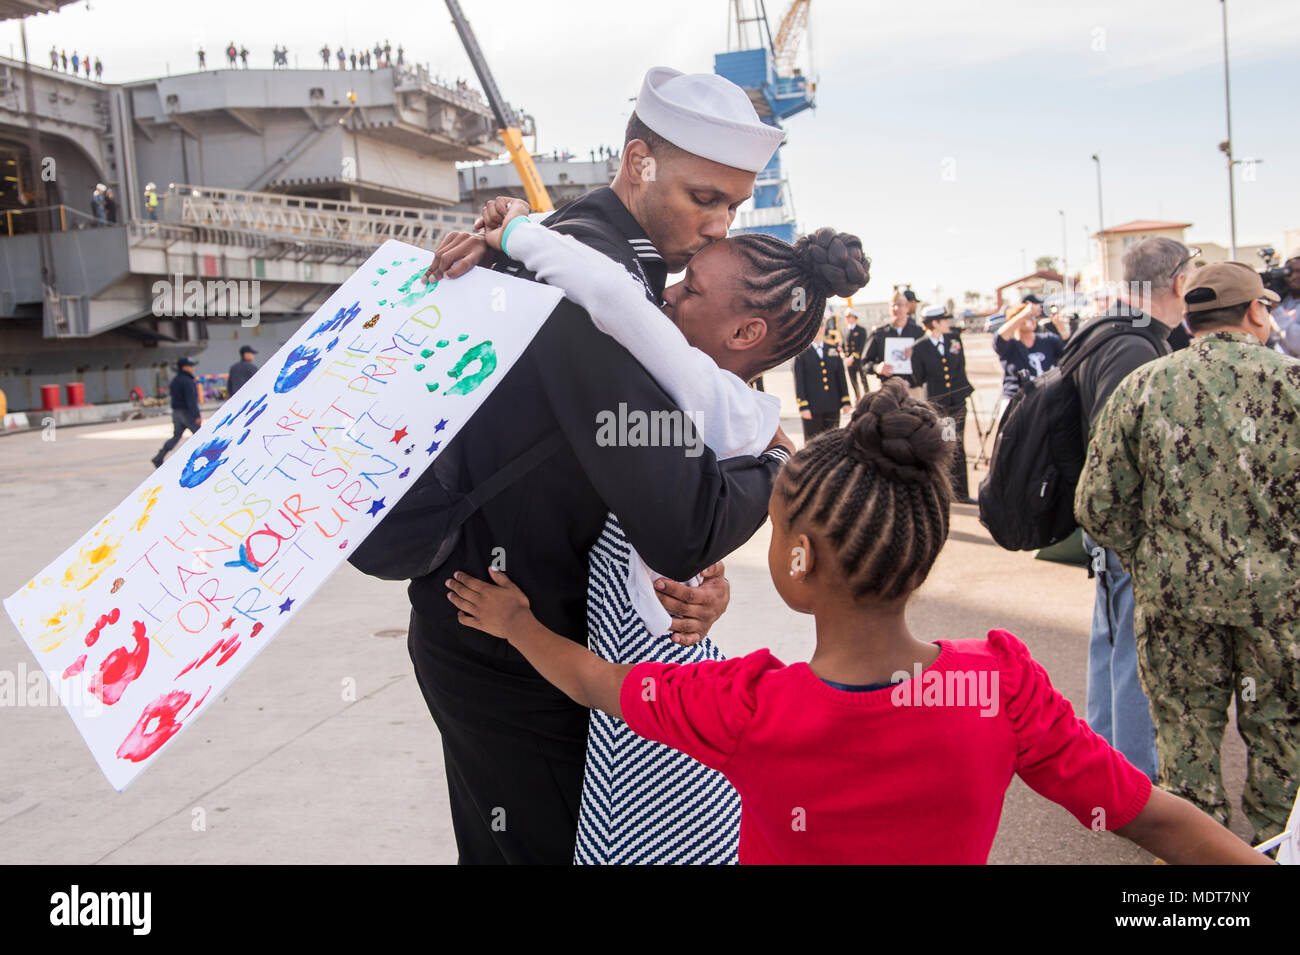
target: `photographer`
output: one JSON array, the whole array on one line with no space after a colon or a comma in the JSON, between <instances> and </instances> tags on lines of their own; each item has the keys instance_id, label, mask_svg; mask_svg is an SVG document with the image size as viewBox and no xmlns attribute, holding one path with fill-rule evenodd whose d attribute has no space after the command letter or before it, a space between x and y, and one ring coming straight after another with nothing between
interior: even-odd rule
<instances>
[{"instance_id":1,"label":"photographer","mask_svg":"<svg viewBox=\"0 0 1300 955\"><path fill-rule=\"evenodd\" d=\"M1032 378L1038 377L1057 364L1064 349L1064 340L1070 333L1063 315L1058 311L1051 318L1056 331L1039 331L1038 326L1042 311L1041 299L1034 295L1027 295L1018 306L1009 308L1004 322L994 338L994 349L1004 368L1002 404L1018 391L1020 386L1019 375L1023 370Z\"/></svg>"},{"instance_id":2,"label":"photographer","mask_svg":"<svg viewBox=\"0 0 1300 955\"><path fill-rule=\"evenodd\" d=\"M1285 272L1285 283L1272 288L1280 296L1282 301L1270 312L1283 351L1289 356L1300 357L1300 254L1290 257L1280 271Z\"/></svg>"}]
</instances>

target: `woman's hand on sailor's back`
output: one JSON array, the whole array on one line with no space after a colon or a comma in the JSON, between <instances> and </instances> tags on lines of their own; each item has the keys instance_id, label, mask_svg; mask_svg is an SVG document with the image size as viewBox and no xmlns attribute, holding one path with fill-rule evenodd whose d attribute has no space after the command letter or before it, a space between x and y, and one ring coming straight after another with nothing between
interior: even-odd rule
<instances>
[{"instance_id":1,"label":"woman's hand on sailor's back","mask_svg":"<svg viewBox=\"0 0 1300 955\"><path fill-rule=\"evenodd\" d=\"M489 246L482 235L460 232L450 232L443 238L438 247L433 260L423 277L426 284L446 278L456 278L466 273L485 259L489 253Z\"/></svg>"},{"instance_id":2,"label":"woman's hand on sailor's back","mask_svg":"<svg viewBox=\"0 0 1300 955\"><path fill-rule=\"evenodd\" d=\"M484 229L484 238L493 249L501 250L503 233L506 225L515 218L529 213L532 209L527 202L513 197L503 196L487 201L475 226Z\"/></svg>"},{"instance_id":3,"label":"woman's hand on sailor's back","mask_svg":"<svg viewBox=\"0 0 1300 955\"><path fill-rule=\"evenodd\" d=\"M779 425L766 451L776 447L782 447L792 456L795 452L795 448L792 441ZM811 419L811 412L805 409L800 414L801 418Z\"/></svg>"}]
</instances>

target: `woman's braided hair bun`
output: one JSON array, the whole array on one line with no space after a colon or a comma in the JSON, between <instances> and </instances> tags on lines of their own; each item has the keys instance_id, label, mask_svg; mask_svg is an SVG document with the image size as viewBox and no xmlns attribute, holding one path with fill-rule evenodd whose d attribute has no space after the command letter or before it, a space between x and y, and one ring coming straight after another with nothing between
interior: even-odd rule
<instances>
[{"instance_id":1,"label":"woman's braided hair bun","mask_svg":"<svg viewBox=\"0 0 1300 955\"><path fill-rule=\"evenodd\" d=\"M816 291L824 297L850 297L867 284L869 277L870 259L864 254L861 241L857 236L837 232L826 226L813 233L799 237L794 244L795 253L812 291Z\"/></svg>"},{"instance_id":2,"label":"woman's braided hair bun","mask_svg":"<svg viewBox=\"0 0 1300 955\"><path fill-rule=\"evenodd\" d=\"M905 483L947 481L948 462L952 453L952 440L945 440L944 423L929 404L912 397L903 381L891 377L880 390L865 395L857 406L844 433L845 453L877 469L888 478Z\"/></svg>"}]
</instances>

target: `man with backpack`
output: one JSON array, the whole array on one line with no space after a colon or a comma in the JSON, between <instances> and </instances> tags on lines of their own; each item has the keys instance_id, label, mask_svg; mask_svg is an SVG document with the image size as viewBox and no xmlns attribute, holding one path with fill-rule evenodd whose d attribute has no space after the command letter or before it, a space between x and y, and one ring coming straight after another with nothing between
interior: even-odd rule
<instances>
[{"instance_id":1,"label":"man with backpack","mask_svg":"<svg viewBox=\"0 0 1300 955\"><path fill-rule=\"evenodd\" d=\"M1183 317L1183 297L1194 257L1184 245L1168 238L1149 238L1132 246L1122 259L1128 294L1072 335L1057 366L1034 378L1026 374L1002 417L988 473L979 490L980 519L999 545L1012 550L1039 549L1062 541L1075 531L1074 492L1083 467L1090 430L1115 387L1134 369L1171 351L1166 338ZM1155 733L1148 703L1138 680L1134 627L1134 602L1131 579L1116 556L1084 535L1097 585L1089 653L1087 720L1094 730L1153 779L1156 773Z\"/></svg>"},{"instance_id":2,"label":"man with backpack","mask_svg":"<svg viewBox=\"0 0 1300 955\"><path fill-rule=\"evenodd\" d=\"M1146 298L1150 314L1139 309L1133 293L1089 324L1112 323L1108 339L1080 363L1073 376L1082 408L1084 434L1090 436L1097 419L1115 387L1136 368L1171 352L1166 338L1182 322L1185 305L1182 297L1191 276L1193 257L1186 246L1170 238L1152 237L1133 245L1123 257L1125 289ZM1134 632L1134 599L1131 575L1120 563L1115 552L1102 547L1085 533L1084 545L1092 559L1091 572L1096 576L1096 594L1089 649L1086 719L1091 727L1154 780L1157 770L1155 735L1148 702L1139 683ZM1096 334L1107 335L1106 329L1098 328Z\"/></svg>"}]
</instances>

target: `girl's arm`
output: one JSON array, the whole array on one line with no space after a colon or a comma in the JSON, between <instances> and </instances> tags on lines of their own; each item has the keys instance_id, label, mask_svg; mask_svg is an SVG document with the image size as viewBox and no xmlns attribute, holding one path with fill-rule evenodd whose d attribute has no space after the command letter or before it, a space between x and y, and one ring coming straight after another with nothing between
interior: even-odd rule
<instances>
[{"instance_id":1,"label":"girl's arm","mask_svg":"<svg viewBox=\"0 0 1300 955\"><path fill-rule=\"evenodd\" d=\"M1174 864L1275 864L1271 859L1253 849L1192 804L1159 788L1153 788L1149 799L1143 809L1132 823L1114 831L1168 862Z\"/></svg>"},{"instance_id":2,"label":"girl's arm","mask_svg":"<svg viewBox=\"0 0 1300 955\"><path fill-rule=\"evenodd\" d=\"M463 624L509 641L542 676L580 705L601 710L621 720L620 688L632 665L609 663L584 647L544 627L530 611L527 597L502 572L490 570L494 583L486 582L459 571L445 582L449 590L448 598L459 611L458 620Z\"/></svg>"}]
</instances>

